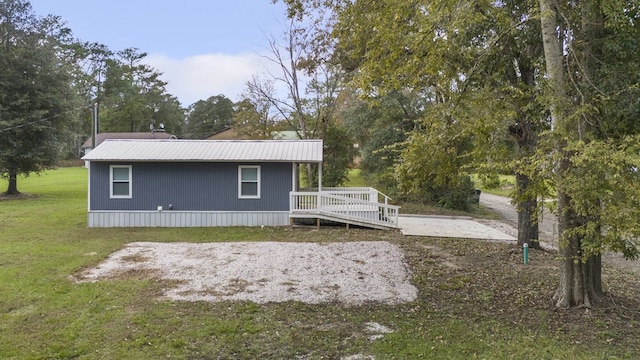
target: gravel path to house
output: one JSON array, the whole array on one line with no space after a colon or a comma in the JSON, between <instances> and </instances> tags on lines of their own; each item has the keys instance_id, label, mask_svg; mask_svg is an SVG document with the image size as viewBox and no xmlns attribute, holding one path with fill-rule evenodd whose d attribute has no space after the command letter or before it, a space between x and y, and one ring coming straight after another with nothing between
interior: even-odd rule
<instances>
[{"instance_id":1,"label":"gravel path to house","mask_svg":"<svg viewBox=\"0 0 640 360\"><path fill-rule=\"evenodd\" d=\"M309 243L259 242L208 243L203 244L138 242L129 244L123 249L112 254L95 268L87 270L78 276L77 281L94 281L144 275L149 277L172 281L175 286L167 289L163 295L171 300L198 301L244 300L258 303L281 302L292 300L310 303L340 302L348 304L359 304L371 301L392 304L413 301L417 296L417 290L410 282L410 273L402 251L399 247L388 242Z\"/></svg>"}]
</instances>

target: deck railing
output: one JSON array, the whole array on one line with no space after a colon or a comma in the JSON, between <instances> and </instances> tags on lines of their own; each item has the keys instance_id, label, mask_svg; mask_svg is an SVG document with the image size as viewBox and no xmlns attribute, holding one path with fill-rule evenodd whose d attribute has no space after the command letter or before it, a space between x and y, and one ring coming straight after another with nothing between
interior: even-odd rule
<instances>
[{"instance_id":1,"label":"deck railing","mask_svg":"<svg viewBox=\"0 0 640 360\"><path fill-rule=\"evenodd\" d=\"M370 187L323 187L320 191L334 195L352 198L366 201L377 202L383 202L384 204L388 204L391 198L383 193L374 188ZM317 188L304 188L299 191L306 192L318 192Z\"/></svg>"},{"instance_id":2,"label":"deck railing","mask_svg":"<svg viewBox=\"0 0 640 360\"><path fill-rule=\"evenodd\" d=\"M329 216L342 219L393 227L398 227L398 214L399 207L385 203L380 203L377 201L378 191L375 192L375 198L371 188L361 188L366 191L359 191L351 189L341 190L332 189L331 191L326 191L324 187L322 192L310 191L290 192L290 210L292 214L304 214L306 217L314 214ZM365 199L376 199L372 201Z\"/></svg>"}]
</instances>

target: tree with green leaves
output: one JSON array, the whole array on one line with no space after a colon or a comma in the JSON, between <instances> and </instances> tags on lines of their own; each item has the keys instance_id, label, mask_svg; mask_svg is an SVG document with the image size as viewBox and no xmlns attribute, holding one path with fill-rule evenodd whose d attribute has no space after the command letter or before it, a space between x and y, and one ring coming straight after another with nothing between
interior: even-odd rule
<instances>
[{"instance_id":1,"label":"tree with green leaves","mask_svg":"<svg viewBox=\"0 0 640 360\"><path fill-rule=\"evenodd\" d=\"M348 179L348 171L352 168L353 160L357 154L357 149L354 147L353 138L344 125L334 121L330 121L323 130L323 157L322 182L324 187L335 187L342 186Z\"/></svg>"},{"instance_id":2,"label":"tree with green leaves","mask_svg":"<svg viewBox=\"0 0 640 360\"><path fill-rule=\"evenodd\" d=\"M104 79L102 86L102 92L98 93L100 102L100 132L137 132L148 131L153 124L157 126L162 122L168 131L178 135L185 120L184 110L175 97L167 93L165 87L167 83L160 79L161 73L143 62L147 54L136 48L129 48L116 52L114 57L105 58Z\"/></svg>"},{"instance_id":3,"label":"tree with green leaves","mask_svg":"<svg viewBox=\"0 0 640 360\"><path fill-rule=\"evenodd\" d=\"M505 148L509 125L519 124L521 128L535 128L524 124L545 121L541 110L536 113L531 88L535 88L535 67L527 68L527 64L536 64L535 41L530 41L535 31L518 17L521 10L483 2L470 6L457 2L444 1L435 3L357 1L336 6L340 10L334 31L338 42L335 57L344 67L353 71L355 85L363 91L363 95L374 99L389 92L400 91L424 99L424 110L413 134L409 136L403 156L398 158L400 185L411 195L427 194L432 199L449 206L467 207L468 174L479 169L506 168L505 163L512 160ZM411 146L414 141L430 146L429 151L441 155L433 158L447 159L448 166L439 162L423 162L421 146ZM522 31L512 34L516 24ZM512 138L531 140L533 136ZM485 166L489 158L492 167ZM537 204L534 193L533 208ZM530 241L527 235L522 241ZM430 134L425 139L423 132Z\"/></svg>"},{"instance_id":4,"label":"tree with green leaves","mask_svg":"<svg viewBox=\"0 0 640 360\"><path fill-rule=\"evenodd\" d=\"M209 97L207 100L200 100L189 106L187 118L186 133L189 138L199 139L207 137L233 125L234 111L234 103L222 94Z\"/></svg>"},{"instance_id":5,"label":"tree with green leaves","mask_svg":"<svg viewBox=\"0 0 640 360\"><path fill-rule=\"evenodd\" d=\"M72 46L74 56L70 62L74 65L71 72L73 88L78 97L78 103L76 106L79 111L78 115L71 120L72 124L68 127L69 137L69 141L66 147L65 153L67 157L77 157L81 155L81 146L92 133L94 125L94 121L95 111L100 109L93 106L100 103L100 94L102 90L102 83L105 73L106 61L115 55L105 45L97 43L81 42L76 40Z\"/></svg>"},{"instance_id":6,"label":"tree with green leaves","mask_svg":"<svg viewBox=\"0 0 640 360\"><path fill-rule=\"evenodd\" d=\"M464 129L465 134L455 133L455 137L446 138L441 134L429 142L435 151L443 150L443 160L452 149L449 145L461 141L456 148L465 150L454 167L437 166L434 170L416 163L412 168L433 173L451 171L456 173L435 176L398 171L404 188L416 195L427 194L425 188L440 189L429 197L448 204L469 205L464 201L449 202L447 191L463 195L469 185L466 179L469 171L493 174L510 170L518 177L515 196L519 212L519 244L537 239L538 197L543 188L516 165L535 149L536 133L545 127L546 115L536 96L539 82L542 51L538 24L529 14L528 0L504 3L484 2L465 3L444 1L434 3L399 1L336 1L322 2L293 0L286 1L293 16L310 11L307 7L331 6L335 13L332 33L337 43L332 59L354 75L353 82L372 103L389 92L400 92L423 98L427 111L423 112L420 129L439 129L438 121ZM447 180L436 187L423 182ZM461 146L470 141L474 146ZM404 160L399 166L410 165ZM407 146L414 139L410 137Z\"/></svg>"},{"instance_id":7,"label":"tree with green leaves","mask_svg":"<svg viewBox=\"0 0 640 360\"><path fill-rule=\"evenodd\" d=\"M70 33L59 18L51 16L42 18L35 15L29 3L22 0L8 0L0 2L0 74L0 174L9 180L8 188L5 194L14 195L18 194L17 179L19 174L28 175L54 166L60 152L59 145L64 138L65 131L74 97L71 85L70 69L65 56L71 42Z\"/></svg>"},{"instance_id":8,"label":"tree with green leaves","mask_svg":"<svg viewBox=\"0 0 640 360\"><path fill-rule=\"evenodd\" d=\"M255 75L245 83L246 88L242 95L242 100L235 104L235 114L233 123L233 127L237 130L239 134L251 139L272 139L275 130L277 119L271 99L263 95L263 91L270 94L274 94L275 90L273 85L273 81L266 79L261 80Z\"/></svg>"},{"instance_id":9,"label":"tree with green leaves","mask_svg":"<svg viewBox=\"0 0 640 360\"><path fill-rule=\"evenodd\" d=\"M424 103L421 98L398 92L393 92L368 101L357 98L356 90L342 92L338 100L342 105L339 116L352 135L358 146L360 158L359 166L362 174L372 185L395 198L406 199L398 190L398 184L396 175L395 166L408 133L412 131L424 107Z\"/></svg>"},{"instance_id":10,"label":"tree with green leaves","mask_svg":"<svg viewBox=\"0 0 640 360\"><path fill-rule=\"evenodd\" d=\"M639 97L640 65L637 60L640 56L640 14L632 3L590 1L562 4L547 0L540 0L540 18L545 57L547 81L547 99L553 126L545 137L545 154L552 154L549 162L540 161L536 166L547 171L548 176L554 179L557 195L561 259L559 284L553 298L557 307L592 306L603 294L601 273L602 255L605 251L618 251L630 258L636 258L638 254L640 191L638 169L640 165L640 132L636 122L640 105L635 101L628 101Z\"/></svg>"}]
</instances>

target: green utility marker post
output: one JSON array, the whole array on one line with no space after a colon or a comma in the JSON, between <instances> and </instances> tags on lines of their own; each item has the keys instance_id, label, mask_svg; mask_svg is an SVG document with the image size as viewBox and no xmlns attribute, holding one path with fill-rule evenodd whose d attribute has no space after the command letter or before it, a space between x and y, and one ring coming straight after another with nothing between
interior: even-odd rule
<instances>
[{"instance_id":1,"label":"green utility marker post","mask_svg":"<svg viewBox=\"0 0 640 360\"><path fill-rule=\"evenodd\" d=\"M523 246L523 253L524 261L524 265L526 265L528 264L528 260L529 250L528 245L526 242Z\"/></svg>"}]
</instances>

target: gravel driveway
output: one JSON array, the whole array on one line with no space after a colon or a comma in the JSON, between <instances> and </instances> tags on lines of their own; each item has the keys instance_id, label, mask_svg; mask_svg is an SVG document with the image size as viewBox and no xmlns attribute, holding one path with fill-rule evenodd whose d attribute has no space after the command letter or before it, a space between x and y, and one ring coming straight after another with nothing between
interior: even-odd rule
<instances>
[{"instance_id":1,"label":"gravel driveway","mask_svg":"<svg viewBox=\"0 0 640 360\"><path fill-rule=\"evenodd\" d=\"M517 212L510 199L505 197L486 193L482 193L480 199L480 203L484 206L492 209L499 213L506 224L512 227L511 232L506 226L501 229L504 233L512 234L517 237ZM540 237L541 241L546 242L551 248L558 248L558 236L557 219L554 214L545 209L539 224ZM613 266L640 274L640 260L627 260L619 253L612 253L608 252L603 255L603 263L607 266ZM492 222L493 226L497 222ZM543 247L546 244L542 243Z\"/></svg>"},{"instance_id":2,"label":"gravel driveway","mask_svg":"<svg viewBox=\"0 0 640 360\"><path fill-rule=\"evenodd\" d=\"M516 229L515 235L517 238L518 215L514 205L511 204L511 199L506 197L482 192L480 199L480 204L495 211L501 215L503 221L504 221ZM540 218L539 225L540 239L546 241L551 244L557 245L557 239L558 235L557 226L557 220L555 216L546 209L545 209L542 217Z\"/></svg>"},{"instance_id":3,"label":"gravel driveway","mask_svg":"<svg viewBox=\"0 0 640 360\"><path fill-rule=\"evenodd\" d=\"M144 274L149 277L172 281L175 286L166 290L164 296L171 300L199 301L245 300L258 303L281 302L292 300L310 303L340 302L348 304L358 304L371 301L392 304L414 301L417 296L417 290L410 282L410 273L404 259L404 254L398 246L384 241L370 242L311 243L257 242L205 243L202 244L137 242L129 244L123 249L112 254L95 268L86 271L78 276L77 281L94 281L113 278L126 278L132 275Z\"/></svg>"}]
</instances>

